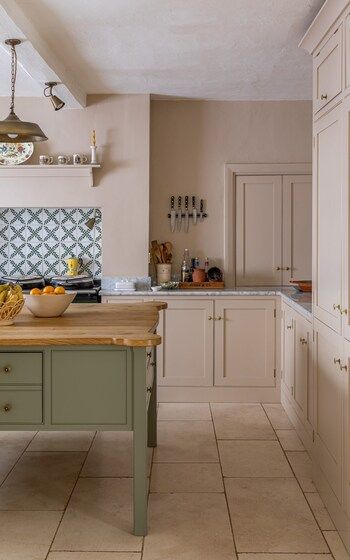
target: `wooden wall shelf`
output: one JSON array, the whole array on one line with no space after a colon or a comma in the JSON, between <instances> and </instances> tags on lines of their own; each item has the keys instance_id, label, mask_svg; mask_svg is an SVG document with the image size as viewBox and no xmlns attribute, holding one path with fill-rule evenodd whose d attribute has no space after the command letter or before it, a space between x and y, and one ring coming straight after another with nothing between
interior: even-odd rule
<instances>
[{"instance_id":1,"label":"wooden wall shelf","mask_svg":"<svg viewBox=\"0 0 350 560\"><path fill-rule=\"evenodd\" d=\"M0 179L4 178L47 177L86 177L87 185L93 188L94 182L93 170L101 168L100 164L93 165L89 164L77 165L34 165L26 164L28 165L0 166Z\"/></svg>"}]
</instances>

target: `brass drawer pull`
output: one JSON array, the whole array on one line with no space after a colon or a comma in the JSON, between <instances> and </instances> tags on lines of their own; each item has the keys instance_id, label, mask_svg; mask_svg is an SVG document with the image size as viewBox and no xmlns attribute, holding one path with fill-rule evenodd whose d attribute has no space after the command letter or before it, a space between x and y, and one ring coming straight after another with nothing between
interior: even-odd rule
<instances>
[{"instance_id":1,"label":"brass drawer pull","mask_svg":"<svg viewBox=\"0 0 350 560\"><path fill-rule=\"evenodd\" d=\"M10 373L12 369L11 366L8 365L3 367L3 372L6 373Z\"/></svg>"},{"instance_id":2,"label":"brass drawer pull","mask_svg":"<svg viewBox=\"0 0 350 560\"><path fill-rule=\"evenodd\" d=\"M5 412L7 412L11 411L12 407L11 404L7 404L3 405L3 411Z\"/></svg>"},{"instance_id":3,"label":"brass drawer pull","mask_svg":"<svg viewBox=\"0 0 350 560\"><path fill-rule=\"evenodd\" d=\"M287 329L290 329L290 331L293 327L293 325L287 325Z\"/></svg>"},{"instance_id":4,"label":"brass drawer pull","mask_svg":"<svg viewBox=\"0 0 350 560\"><path fill-rule=\"evenodd\" d=\"M328 96L327 94L321 94L321 100L326 100Z\"/></svg>"},{"instance_id":5,"label":"brass drawer pull","mask_svg":"<svg viewBox=\"0 0 350 560\"><path fill-rule=\"evenodd\" d=\"M347 371L348 368L347 365L341 365L340 363L340 370L342 371L344 371L342 370Z\"/></svg>"},{"instance_id":6,"label":"brass drawer pull","mask_svg":"<svg viewBox=\"0 0 350 560\"><path fill-rule=\"evenodd\" d=\"M300 339L300 343L304 345L308 343L307 339L301 337Z\"/></svg>"},{"instance_id":7,"label":"brass drawer pull","mask_svg":"<svg viewBox=\"0 0 350 560\"><path fill-rule=\"evenodd\" d=\"M147 387L147 392L151 393L152 391L152 387L150 386Z\"/></svg>"},{"instance_id":8,"label":"brass drawer pull","mask_svg":"<svg viewBox=\"0 0 350 560\"><path fill-rule=\"evenodd\" d=\"M338 309L341 313L341 305L339 304L333 304L333 309L336 310Z\"/></svg>"},{"instance_id":9,"label":"brass drawer pull","mask_svg":"<svg viewBox=\"0 0 350 560\"><path fill-rule=\"evenodd\" d=\"M146 356L150 358L151 358L152 354L151 350L150 352L146 352Z\"/></svg>"},{"instance_id":10,"label":"brass drawer pull","mask_svg":"<svg viewBox=\"0 0 350 560\"><path fill-rule=\"evenodd\" d=\"M215 320L220 320L218 321L222 320L222 317L221 316L217 316L219 317L215 318Z\"/></svg>"},{"instance_id":11,"label":"brass drawer pull","mask_svg":"<svg viewBox=\"0 0 350 560\"><path fill-rule=\"evenodd\" d=\"M214 317L210 316L208 318L209 321L213 320L213 318Z\"/></svg>"},{"instance_id":12,"label":"brass drawer pull","mask_svg":"<svg viewBox=\"0 0 350 560\"><path fill-rule=\"evenodd\" d=\"M153 367L157 364L156 363L155 361L151 362L150 361L150 366Z\"/></svg>"},{"instance_id":13,"label":"brass drawer pull","mask_svg":"<svg viewBox=\"0 0 350 560\"><path fill-rule=\"evenodd\" d=\"M340 365L341 364L341 360L338 358L339 359L334 358L333 360L335 365L336 364L338 363Z\"/></svg>"},{"instance_id":14,"label":"brass drawer pull","mask_svg":"<svg viewBox=\"0 0 350 560\"><path fill-rule=\"evenodd\" d=\"M281 270L281 268L282 267L278 266L276 268L277 271Z\"/></svg>"},{"instance_id":15,"label":"brass drawer pull","mask_svg":"<svg viewBox=\"0 0 350 560\"><path fill-rule=\"evenodd\" d=\"M341 314L343 315L347 315L347 311L348 312L346 308L345 308L341 310Z\"/></svg>"}]
</instances>

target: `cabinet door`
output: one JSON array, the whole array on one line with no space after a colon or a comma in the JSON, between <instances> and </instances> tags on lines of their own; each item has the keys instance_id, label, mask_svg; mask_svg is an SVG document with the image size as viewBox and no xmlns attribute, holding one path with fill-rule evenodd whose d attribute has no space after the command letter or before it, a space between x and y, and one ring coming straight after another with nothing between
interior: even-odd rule
<instances>
[{"instance_id":1,"label":"cabinet door","mask_svg":"<svg viewBox=\"0 0 350 560\"><path fill-rule=\"evenodd\" d=\"M294 388L295 355L295 321L292 312L289 308L285 308L283 312L282 328L283 330L282 336L283 366L283 372L282 379L291 396L293 396Z\"/></svg>"},{"instance_id":2,"label":"cabinet door","mask_svg":"<svg viewBox=\"0 0 350 560\"><path fill-rule=\"evenodd\" d=\"M343 415L344 437L343 471L344 497L344 508L349 518L350 518L350 384L349 380L350 370L350 342L346 340L344 342L344 350L343 375L344 380L343 393Z\"/></svg>"},{"instance_id":3,"label":"cabinet door","mask_svg":"<svg viewBox=\"0 0 350 560\"><path fill-rule=\"evenodd\" d=\"M314 113L322 108L335 98L342 90L342 25L338 29L330 38L314 58L314 68L313 83L314 93L313 92Z\"/></svg>"},{"instance_id":4,"label":"cabinet door","mask_svg":"<svg viewBox=\"0 0 350 560\"><path fill-rule=\"evenodd\" d=\"M159 385L168 386L213 386L213 301L186 298L182 300L167 299L168 308L161 313L158 331L162 338L162 343L157 349L157 372Z\"/></svg>"},{"instance_id":5,"label":"cabinet door","mask_svg":"<svg viewBox=\"0 0 350 560\"><path fill-rule=\"evenodd\" d=\"M236 182L236 286L265 285L281 285L282 249L282 176L238 176Z\"/></svg>"},{"instance_id":6,"label":"cabinet door","mask_svg":"<svg viewBox=\"0 0 350 560\"><path fill-rule=\"evenodd\" d=\"M316 320L314 327L315 332L314 353L315 399L315 446L318 463L336 498L341 502L342 498L342 447L343 425L343 383L344 377L340 367L342 359L342 340L340 336L325 325Z\"/></svg>"},{"instance_id":7,"label":"cabinet door","mask_svg":"<svg viewBox=\"0 0 350 560\"><path fill-rule=\"evenodd\" d=\"M215 385L224 386L247 387L273 387L275 383L275 302L271 300L254 300L250 298L246 300L215 300Z\"/></svg>"},{"instance_id":8,"label":"cabinet door","mask_svg":"<svg viewBox=\"0 0 350 560\"><path fill-rule=\"evenodd\" d=\"M299 279L311 280L312 276L312 180L310 175L297 175L293 176L283 176L283 270L282 281L283 285L288 285L291 279Z\"/></svg>"},{"instance_id":9,"label":"cabinet door","mask_svg":"<svg viewBox=\"0 0 350 560\"><path fill-rule=\"evenodd\" d=\"M343 148L341 129L341 115L340 108L337 108L315 125L314 150L313 196L313 293L314 313L316 317L337 331L341 331L341 302L342 236L342 224L341 199L342 193L341 170L341 155Z\"/></svg>"},{"instance_id":10,"label":"cabinet door","mask_svg":"<svg viewBox=\"0 0 350 560\"><path fill-rule=\"evenodd\" d=\"M312 325L298 315L295 321L295 366L294 389L293 395L295 404L295 408L298 415L303 422L312 423L312 393L312 329Z\"/></svg>"},{"instance_id":11,"label":"cabinet door","mask_svg":"<svg viewBox=\"0 0 350 560\"><path fill-rule=\"evenodd\" d=\"M346 339L350 340L350 205L350 171L348 158L344 158L344 166L343 198L343 273L342 316L342 324L343 334ZM350 154L350 96L343 100L343 127L345 144L344 145L344 154ZM350 56L350 52L347 54Z\"/></svg>"}]
</instances>

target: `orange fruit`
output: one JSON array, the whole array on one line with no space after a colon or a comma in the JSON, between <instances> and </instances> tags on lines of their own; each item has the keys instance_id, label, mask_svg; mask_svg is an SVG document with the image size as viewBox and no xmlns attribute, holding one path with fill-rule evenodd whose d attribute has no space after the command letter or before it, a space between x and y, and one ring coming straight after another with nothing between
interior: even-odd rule
<instances>
[{"instance_id":1,"label":"orange fruit","mask_svg":"<svg viewBox=\"0 0 350 560\"><path fill-rule=\"evenodd\" d=\"M32 290L31 288L30 295L41 295L42 293L41 289L37 288L33 288Z\"/></svg>"},{"instance_id":2,"label":"orange fruit","mask_svg":"<svg viewBox=\"0 0 350 560\"><path fill-rule=\"evenodd\" d=\"M57 286L56 288L55 286L54 293L57 295L65 294L65 288L62 286Z\"/></svg>"},{"instance_id":3,"label":"orange fruit","mask_svg":"<svg viewBox=\"0 0 350 560\"><path fill-rule=\"evenodd\" d=\"M45 286L43 290L43 294L50 294L54 293L54 287L50 285L46 286Z\"/></svg>"},{"instance_id":4,"label":"orange fruit","mask_svg":"<svg viewBox=\"0 0 350 560\"><path fill-rule=\"evenodd\" d=\"M53 296L55 295L54 292L43 292L42 295L45 296Z\"/></svg>"}]
</instances>

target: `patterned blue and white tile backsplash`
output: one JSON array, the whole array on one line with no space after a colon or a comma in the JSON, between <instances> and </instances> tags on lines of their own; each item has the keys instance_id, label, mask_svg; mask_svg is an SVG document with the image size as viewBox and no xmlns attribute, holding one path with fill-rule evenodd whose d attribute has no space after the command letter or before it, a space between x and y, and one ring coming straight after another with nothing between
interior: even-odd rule
<instances>
[{"instance_id":1,"label":"patterned blue and white tile backsplash","mask_svg":"<svg viewBox=\"0 0 350 560\"><path fill-rule=\"evenodd\" d=\"M96 209L96 223L91 231L84 223L94 215L94 208L0 208L0 275L15 275L37 274L48 276L64 274L67 269L65 259L72 255L83 258L83 264L80 272L90 274L96 278L101 277L102 259L102 217L100 209Z\"/></svg>"}]
</instances>

